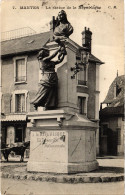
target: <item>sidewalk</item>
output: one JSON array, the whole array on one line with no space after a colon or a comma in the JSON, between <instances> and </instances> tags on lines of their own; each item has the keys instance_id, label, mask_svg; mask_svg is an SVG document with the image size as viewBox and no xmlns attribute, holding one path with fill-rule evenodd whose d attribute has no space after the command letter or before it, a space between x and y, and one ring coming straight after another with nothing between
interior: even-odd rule
<instances>
[{"instance_id":1,"label":"sidewalk","mask_svg":"<svg viewBox=\"0 0 125 195\"><path fill-rule=\"evenodd\" d=\"M10 162L1 161L1 177L6 178L10 178L18 180L31 180L47 182L66 183L89 183L108 182L114 182L123 181L124 179L124 159L119 159L115 158L109 159L97 159L97 160L99 164L99 169L88 173L84 173L72 174L68 175L66 174L46 173L30 173L26 171L27 166L26 165L27 159L22 163L19 162L17 158L10 159Z\"/></svg>"}]
</instances>

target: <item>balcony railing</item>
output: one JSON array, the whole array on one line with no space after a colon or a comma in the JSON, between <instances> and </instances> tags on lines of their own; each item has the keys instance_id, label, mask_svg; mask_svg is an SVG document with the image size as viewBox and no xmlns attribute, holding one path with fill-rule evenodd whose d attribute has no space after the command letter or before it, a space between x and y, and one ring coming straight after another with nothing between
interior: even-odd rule
<instances>
[{"instance_id":1,"label":"balcony railing","mask_svg":"<svg viewBox=\"0 0 125 195\"><path fill-rule=\"evenodd\" d=\"M87 81L82 80L78 80L78 85L85 85L86 86L87 85Z\"/></svg>"}]
</instances>

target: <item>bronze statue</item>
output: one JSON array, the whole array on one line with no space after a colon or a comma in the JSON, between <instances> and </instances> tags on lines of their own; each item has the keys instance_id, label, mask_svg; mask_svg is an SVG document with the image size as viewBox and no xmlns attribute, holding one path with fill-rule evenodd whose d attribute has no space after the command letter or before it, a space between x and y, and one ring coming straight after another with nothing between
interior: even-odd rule
<instances>
[{"instance_id":1,"label":"bronze statue","mask_svg":"<svg viewBox=\"0 0 125 195\"><path fill-rule=\"evenodd\" d=\"M38 59L40 61L41 65L40 69L42 70L42 78L40 82L40 87L37 93L35 99L30 103L34 104L35 109L40 106L45 107L46 111L48 109L52 109L56 108L58 101L58 91L57 93L58 81L57 74L55 71L55 66L63 61L65 54L66 56L66 51L64 52L61 51L61 46L51 55L49 55L49 50L44 48L39 52ZM57 56L58 53L58 60L56 61L51 60L56 56Z\"/></svg>"},{"instance_id":2,"label":"bronze statue","mask_svg":"<svg viewBox=\"0 0 125 195\"><path fill-rule=\"evenodd\" d=\"M61 10L58 14L56 21L56 23L54 27L53 37L56 41L56 39L60 39L69 38L69 37L73 32L73 28L67 19L67 16L65 11L63 10Z\"/></svg>"}]
</instances>

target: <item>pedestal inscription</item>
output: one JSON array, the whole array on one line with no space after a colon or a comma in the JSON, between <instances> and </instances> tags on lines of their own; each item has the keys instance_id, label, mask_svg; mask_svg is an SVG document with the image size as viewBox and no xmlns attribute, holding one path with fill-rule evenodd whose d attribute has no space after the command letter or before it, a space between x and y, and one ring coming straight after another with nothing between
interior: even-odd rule
<instances>
[{"instance_id":1,"label":"pedestal inscription","mask_svg":"<svg viewBox=\"0 0 125 195\"><path fill-rule=\"evenodd\" d=\"M68 135L66 131L32 131L31 134L31 141L32 143L30 151L31 150L30 160L46 162L65 162L68 160L65 158L67 155L67 150L68 144L67 146L68 140Z\"/></svg>"}]
</instances>

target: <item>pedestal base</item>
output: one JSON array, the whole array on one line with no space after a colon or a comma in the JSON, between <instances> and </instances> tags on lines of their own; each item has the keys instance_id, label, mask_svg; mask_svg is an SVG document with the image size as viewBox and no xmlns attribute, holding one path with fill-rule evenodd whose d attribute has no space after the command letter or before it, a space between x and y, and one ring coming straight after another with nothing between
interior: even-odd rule
<instances>
[{"instance_id":1,"label":"pedestal base","mask_svg":"<svg viewBox=\"0 0 125 195\"><path fill-rule=\"evenodd\" d=\"M96 145L95 136L96 124L87 119L82 116L77 115L72 115L68 114L63 111L59 110L60 111L47 111L40 114L39 113L35 113L29 116L29 120L30 118L35 126L31 127L30 142L30 157L27 166L27 170L31 172L44 172L67 173L89 172L98 168L98 164L96 160Z\"/></svg>"},{"instance_id":2,"label":"pedestal base","mask_svg":"<svg viewBox=\"0 0 125 195\"><path fill-rule=\"evenodd\" d=\"M96 169L98 169L98 162L96 161L84 163L59 163L53 162L55 163L49 162L31 162L29 161L27 165L27 171L34 172L44 172L49 173L47 172L52 173L73 173L88 172L92 171Z\"/></svg>"}]
</instances>

